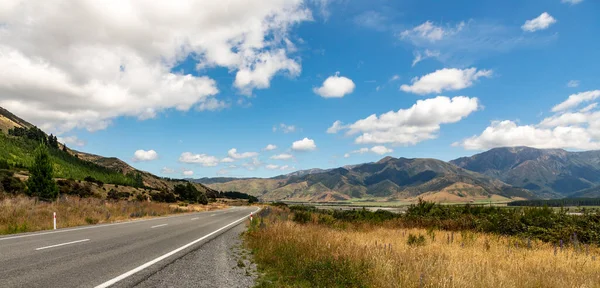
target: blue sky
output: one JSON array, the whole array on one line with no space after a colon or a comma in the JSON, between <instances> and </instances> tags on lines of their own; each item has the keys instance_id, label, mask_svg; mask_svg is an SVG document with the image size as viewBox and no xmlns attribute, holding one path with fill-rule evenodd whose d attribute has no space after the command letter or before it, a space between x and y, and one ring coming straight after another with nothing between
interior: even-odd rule
<instances>
[{"instance_id":1,"label":"blue sky","mask_svg":"<svg viewBox=\"0 0 600 288\"><path fill-rule=\"evenodd\" d=\"M5 37L0 44L0 68L26 71L0 79L0 105L31 121L50 132L58 133L70 147L98 155L119 157L137 168L168 177L269 177L300 169L327 168L378 160L383 157L424 157L449 160L499 146L529 145L537 148L600 149L600 114L596 114L595 99L600 97L600 41L598 35L600 3L591 0L489 1L300 1L272 0L253 8L238 7L248 22L227 22L228 17L236 19L235 11L222 11L212 5L172 9L119 4L137 9L109 9L99 12L90 2L74 9L74 16L91 18L90 31L105 31L96 35L84 35L67 24L78 19L62 20L49 9L0 8L0 31ZM37 26L20 20L24 16L39 17L51 15L45 19L66 25L52 30L42 23ZM182 18L180 26L168 26L160 16ZM32 44L57 51L36 51ZM280 154L288 155L285 161L270 158ZM256 32L250 23L264 23ZM278 147L266 152L265 148L269 143ZM179 83L165 81L171 74ZM340 129L328 129L338 120ZM211 13L220 16L221 22L210 17ZM41 34L55 36L50 41ZM125 20L138 17L146 21ZM203 10L200 16L190 12ZM414 64L418 54L423 59Z\"/></svg>"}]
</instances>

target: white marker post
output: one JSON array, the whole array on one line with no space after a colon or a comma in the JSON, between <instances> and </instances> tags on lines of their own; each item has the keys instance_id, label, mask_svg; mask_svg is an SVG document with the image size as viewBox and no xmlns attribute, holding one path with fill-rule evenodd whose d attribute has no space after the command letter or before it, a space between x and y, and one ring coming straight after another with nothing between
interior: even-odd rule
<instances>
[{"instance_id":1,"label":"white marker post","mask_svg":"<svg viewBox=\"0 0 600 288\"><path fill-rule=\"evenodd\" d=\"M249 217L250 221L251 223L253 220L253 215L251 212Z\"/></svg>"},{"instance_id":2,"label":"white marker post","mask_svg":"<svg viewBox=\"0 0 600 288\"><path fill-rule=\"evenodd\" d=\"M56 212L53 212L53 222L54 230L58 229L57 228L56 221Z\"/></svg>"}]
</instances>

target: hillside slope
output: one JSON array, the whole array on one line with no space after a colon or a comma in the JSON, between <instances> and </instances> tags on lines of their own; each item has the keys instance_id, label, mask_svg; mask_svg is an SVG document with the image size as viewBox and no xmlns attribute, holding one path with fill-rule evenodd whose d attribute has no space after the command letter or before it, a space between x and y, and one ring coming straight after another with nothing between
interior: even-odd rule
<instances>
[{"instance_id":1,"label":"hillside slope","mask_svg":"<svg viewBox=\"0 0 600 288\"><path fill-rule=\"evenodd\" d=\"M89 176L106 183L119 185L136 186L142 186L158 190L172 190L175 185L188 182L183 180L161 178L145 171L138 170L118 158L100 156L69 149L62 151L62 144L59 144L60 149L50 149L51 158L54 164L55 176L59 178L82 180ZM27 170L33 163L33 152L39 143L32 139L7 135L8 129L16 128L37 129L31 124L6 110L0 107L0 140L0 160L5 160L12 166ZM205 193L214 193L215 191L199 183L193 183L197 189ZM142 184L136 178L137 174L141 174Z\"/></svg>"},{"instance_id":2,"label":"hillside slope","mask_svg":"<svg viewBox=\"0 0 600 288\"><path fill-rule=\"evenodd\" d=\"M465 202L472 200L522 198L535 198L532 193L524 189L515 188L500 181L474 172L463 169L443 161L432 159L412 159L387 157L377 162L350 166L313 173L294 173L269 179L243 179L209 185L209 187L219 190L235 190L261 197L265 200L277 200L322 201L319 199L332 199L341 200L353 198L369 198L376 197L392 200L414 200L418 197L424 195L432 199Z\"/></svg>"},{"instance_id":3,"label":"hillside slope","mask_svg":"<svg viewBox=\"0 0 600 288\"><path fill-rule=\"evenodd\" d=\"M499 179L511 185L528 189L542 197L564 197L583 189L587 189L600 184L600 151L570 152L560 149L538 149L526 147L508 147L506 148L497 148L469 157L458 158L450 162L460 167Z\"/></svg>"}]
</instances>

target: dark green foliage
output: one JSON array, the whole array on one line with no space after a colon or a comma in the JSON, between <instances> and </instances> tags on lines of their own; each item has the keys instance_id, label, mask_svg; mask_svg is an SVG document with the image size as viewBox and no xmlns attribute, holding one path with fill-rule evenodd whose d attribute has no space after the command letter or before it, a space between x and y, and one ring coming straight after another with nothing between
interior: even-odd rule
<instances>
[{"instance_id":1,"label":"dark green foliage","mask_svg":"<svg viewBox=\"0 0 600 288\"><path fill-rule=\"evenodd\" d=\"M10 165L9 164L6 160L2 159L0 159L0 169L4 169L6 170L10 169Z\"/></svg>"},{"instance_id":2,"label":"dark green foliage","mask_svg":"<svg viewBox=\"0 0 600 288\"><path fill-rule=\"evenodd\" d=\"M127 177L133 180L133 185L131 185L138 188L142 188L144 187L142 175L140 173L136 172L129 172L128 174L127 172Z\"/></svg>"},{"instance_id":3,"label":"dark green foliage","mask_svg":"<svg viewBox=\"0 0 600 288\"><path fill-rule=\"evenodd\" d=\"M293 218L293 221L299 223L304 224L308 223L312 221L312 214L310 211L306 211L298 210L300 211L295 211Z\"/></svg>"},{"instance_id":4,"label":"dark green foliage","mask_svg":"<svg viewBox=\"0 0 600 288\"><path fill-rule=\"evenodd\" d=\"M181 184L175 185L174 190L175 194L179 195L180 200L189 202L194 203L199 203L204 205L208 204L208 200L205 194L197 190L195 186L188 182L186 185Z\"/></svg>"},{"instance_id":5,"label":"dark green foliage","mask_svg":"<svg viewBox=\"0 0 600 288\"><path fill-rule=\"evenodd\" d=\"M248 203L253 203L258 202L258 198L255 197L245 193L234 191L228 191L226 192L218 192L217 195L219 198L236 199L246 199L250 202Z\"/></svg>"},{"instance_id":6,"label":"dark green foliage","mask_svg":"<svg viewBox=\"0 0 600 288\"><path fill-rule=\"evenodd\" d=\"M27 182L27 188L28 186L27 194L30 196L37 197L41 200L46 201L51 201L57 198L58 192L58 188L53 179L53 169L51 160L45 145L40 145L35 152L35 159L33 165L30 169L30 176Z\"/></svg>"},{"instance_id":7,"label":"dark green foliage","mask_svg":"<svg viewBox=\"0 0 600 288\"><path fill-rule=\"evenodd\" d=\"M600 198L565 198L563 199L541 200L530 200L514 201L507 204L509 206L525 206L540 207L544 206L555 207L581 206L600 206Z\"/></svg>"},{"instance_id":8,"label":"dark green foliage","mask_svg":"<svg viewBox=\"0 0 600 288\"><path fill-rule=\"evenodd\" d=\"M0 192L4 191L11 194L18 194L26 192L26 185L16 177L13 177L13 172L8 170L0 170Z\"/></svg>"},{"instance_id":9,"label":"dark green foliage","mask_svg":"<svg viewBox=\"0 0 600 288\"><path fill-rule=\"evenodd\" d=\"M57 149L59 148L58 143L57 137L51 134L50 135L48 138L48 145L50 148Z\"/></svg>"},{"instance_id":10,"label":"dark green foliage","mask_svg":"<svg viewBox=\"0 0 600 288\"><path fill-rule=\"evenodd\" d=\"M407 241L407 244L410 246L421 246L425 245L426 240L424 236L419 234L418 236L411 233L409 233Z\"/></svg>"},{"instance_id":11,"label":"dark green foliage","mask_svg":"<svg viewBox=\"0 0 600 288\"><path fill-rule=\"evenodd\" d=\"M105 183L101 181L94 178L90 176L86 176L84 179L84 181L91 182L91 183L95 183L100 187L102 187L104 184Z\"/></svg>"},{"instance_id":12,"label":"dark green foliage","mask_svg":"<svg viewBox=\"0 0 600 288\"><path fill-rule=\"evenodd\" d=\"M57 180L57 184L59 187L60 194L71 195L75 195L84 198L94 196L94 194L92 191L90 183L79 183L72 179L65 180Z\"/></svg>"},{"instance_id":13,"label":"dark green foliage","mask_svg":"<svg viewBox=\"0 0 600 288\"><path fill-rule=\"evenodd\" d=\"M160 202L173 203L177 201L176 195L171 192L163 191L159 191L161 192L150 193L151 199L155 201Z\"/></svg>"},{"instance_id":14,"label":"dark green foliage","mask_svg":"<svg viewBox=\"0 0 600 288\"><path fill-rule=\"evenodd\" d=\"M369 211L364 208L356 210L334 210L331 215L336 219L344 221L354 221L377 222L381 222L393 219L400 217L400 215L388 211L382 210L378 210L374 212Z\"/></svg>"},{"instance_id":15,"label":"dark green foliage","mask_svg":"<svg viewBox=\"0 0 600 288\"><path fill-rule=\"evenodd\" d=\"M136 196L136 200L142 202L140 201L145 201L147 200L145 195L141 194L137 194Z\"/></svg>"},{"instance_id":16,"label":"dark green foliage","mask_svg":"<svg viewBox=\"0 0 600 288\"><path fill-rule=\"evenodd\" d=\"M88 161L83 160L57 149L49 149L50 158L54 165L54 176L58 178L71 178L81 180L88 176L90 176L104 183L117 184L132 186L134 185L134 179L123 174L119 171L113 170ZM0 133L0 160L8 162L9 166L16 168L29 170L33 164L34 158L34 151L40 143L26 137L10 137Z\"/></svg>"},{"instance_id":17,"label":"dark green foliage","mask_svg":"<svg viewBox=\"0 0 600 288\"><path fill-rule=\"evenodd\" d=\"M132 195L128 192L119 192L113 189L111 189L108 193L107 195L107 199L112 200L128 200L128 198Z\"/></svg>"}]
</instances>

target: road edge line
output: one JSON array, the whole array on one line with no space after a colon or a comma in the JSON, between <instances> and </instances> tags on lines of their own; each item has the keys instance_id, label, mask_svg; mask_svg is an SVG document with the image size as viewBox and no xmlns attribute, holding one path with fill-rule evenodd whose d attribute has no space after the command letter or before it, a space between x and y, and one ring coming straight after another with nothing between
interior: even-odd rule
<instances>
[{"instance_id":1,"label":"road edge line","mask_svg":"<svg viewBox=\"0 0 600 288\"><path fill-rule=\"evenodd\" d=\"M149 267L189 247L225 229L246 219L249 216L245 216L202 237L180 247L154 259L139 266L116 277L109 280L99 285L95 286L95 288L104 288L109 287ZM255 213L259 211L260 207L255 211L251 213Z\"/></svg>"}]
</instances>

